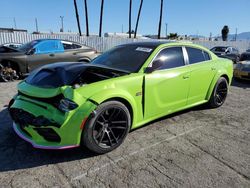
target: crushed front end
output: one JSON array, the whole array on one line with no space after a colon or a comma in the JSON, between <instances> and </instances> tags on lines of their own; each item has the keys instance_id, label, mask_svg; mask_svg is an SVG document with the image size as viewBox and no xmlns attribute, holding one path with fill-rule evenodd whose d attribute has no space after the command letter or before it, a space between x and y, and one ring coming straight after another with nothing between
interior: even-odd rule
<instances>
[{"instance_id":1,"label":"crushed front end","mask_svg":"<svg viewBox=\"0 0 250 188\"><path fill-rule=\"evenodd\" d=\"M49 149L63 149L80 146L82 126L86 119L97 106L80 95L70 86L65 86L57 88L41 88L33 86L23 81L18 86L18 93L11 101L9 105L9 111L13 121L13 127L15 131L20 137L29 142L36 148Z\"/></svg>"}]
</instances>

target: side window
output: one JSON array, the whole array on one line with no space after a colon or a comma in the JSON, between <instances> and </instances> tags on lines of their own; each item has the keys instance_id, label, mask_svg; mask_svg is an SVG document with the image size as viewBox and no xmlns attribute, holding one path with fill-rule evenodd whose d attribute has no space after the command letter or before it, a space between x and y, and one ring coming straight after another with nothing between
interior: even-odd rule
<instances>
[{"instance_id":1,"label":"side window","mask_svg":"<svg viewBox=\"0 0 250 188\"><path fill-rule=\"evenodd\" d=\"M153 64L154 66L154 63L158 63L163 64L156 70L160 70L173 68L183 66L185 65L184 58L183 54L182 49L181 47L173 47L171 48L167 48L162 50L157 56L153 62Z\"/></svg>"},{"instance_id":2,"label":"side window","mask_svg":"<svg viewBox=\"0 0 250 188\"><path fill-rule=\"evenodd\" d=\"M211 58L209 54L207 52L203 51L203 56L204 54L205 61L207 61L211 60Z\"/></svg>"},{"instance_id":3,"label":"side window","mask_svg":"<svg viewBox=\"0 0 250 188\"><path fill-rule=\"evenodd\" d=\"M37 45L36 49L36 53L41 54L46 53L50 53L61 52L62 50L62 46L61 48L60 42L52 40L47 40L49 41L44 41Z\"/></svg>"},{"instance_id":4,"label":"side window","mask_svg":"<svg viewBox=\"0 0 250 188\"><path fill-rule=\"evenodd\" d=\"M64 42L62 42L63 46L65 50L73 49L73 47L72 43Z\"/></svg>"},{"instance_id":5,"label":"side window","mask_svg":"<svg viewBox=\"0 0 250 188\"><path fill-rule=\"evenodd\" d=\"M81 46L77 44L73 44L73 48L76 49L81 48Z\"/></svg>"},{"instance_id":6,"label":"side window","mask_svg":"<svg viewBox=\"0 0 250 188\"><path fill-rule=\"evenodd\" d=\"M65 41L62 41L63 46L65 50L68 50L81 48L81 46L77 44Z\"/></svg>"},{"instance_id":7,"label":"side window","mask_svg":"<svg viewBox=\"0 0 250 188\"><path fill-rule=\"evenodd\" d=\"M210 57L208 53L202 50L194 48L188 47L186 47L187 52L188 54L189 60L189 64L201 63L200 62L211 60L210 59Z\"/></svg>"}]
</instances>

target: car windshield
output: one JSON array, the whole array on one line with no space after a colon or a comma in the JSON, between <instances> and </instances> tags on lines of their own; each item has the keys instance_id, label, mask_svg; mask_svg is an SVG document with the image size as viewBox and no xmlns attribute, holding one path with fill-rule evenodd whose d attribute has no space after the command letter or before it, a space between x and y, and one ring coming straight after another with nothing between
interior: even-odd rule
<instances>
[{"instance_id":1,"label":"car windshield","mask_svg":"<svg viewBox=\"0 0 250 188\"><path fill-rule=\"evenodd\" d=\"M216 47L212 49L212 51L219 52L225 52L227 48L228 47Z\"/></svg>"},{"instance_id":2,"label":"car windshield","mask_svg":"<svg viewBox=\"0 0 250 188\"><path fill-rule=\"evenodd\" d=\"M250 53L248 54L242 54L240 60L241 61L249 61L250 59Z\"/></svg>"},{"instance_id":3,"label":"car windshield","mask_svg":"<svg viewBox=\"0 0 250 188\"><path fill-rule=\"evenodd\" d=\"M143 47L136 45L123 45L114 48L101 55L92 61L91 64L94 64L103 66L114 69L118 69L127 72L138 72L139 70L150 55L153 51L154 50L152 47L148 47L144 46Z\"/></svg>"},{"instance_id":4,"label":"car windshield","mask_svg":"<svg viewBox=\"0 0 250 188\"><path fill-rule=\"evenodd\" d=\"M16 49L19 51L26 52L33 48L34 48L34 46L40 41L35 40L33 41L32 41L22 45L18 48Z\"/></svg>"}]
</instances>

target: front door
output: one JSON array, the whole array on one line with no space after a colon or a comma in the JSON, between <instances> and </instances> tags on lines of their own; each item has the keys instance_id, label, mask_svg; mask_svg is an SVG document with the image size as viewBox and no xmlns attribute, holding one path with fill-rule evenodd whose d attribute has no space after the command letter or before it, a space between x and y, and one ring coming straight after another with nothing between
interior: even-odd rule
<instances>
[{"instance_id":1,"label":"front door","mask_svg":"<svg viewBox=\"0 0 250 188\"><path fill-rule=\"evenodd\" d=\"M186 106L189 87L189 72L188 68L185 64L182 47L171 47L164 49L157 55L152 64L153 67L154 63L159 64L163 64L153 72L145 75L145 109L144 118L149 119L153 117L159 117L170 113Z\"/></svg>"},{"instance_id":2,"label":"front door","mask_svg":"<svg viewBox=\"0 0 250 188\"><path fill-rule=\"evenodd\" d=\"M37 44L34 49L34 54L32 54L27 56L27 61L29 68L30 71L34 70L34 69L46 64L58 62L62 61L63 47L60 41L58 40L46 40Z\"/></svg>"}]
</instances>

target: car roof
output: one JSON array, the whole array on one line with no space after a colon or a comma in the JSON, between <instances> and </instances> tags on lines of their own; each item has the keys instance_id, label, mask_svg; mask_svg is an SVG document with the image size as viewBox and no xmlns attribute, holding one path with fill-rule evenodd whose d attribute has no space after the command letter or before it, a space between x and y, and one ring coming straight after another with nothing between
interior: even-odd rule
<instances>
[{"instance_id":1,"label":"car roof","mask_svg":"<svg viewBox=\"0 0 250 188\"><path fill-rule=\"evenodd\" d=\"M118 45L121 46L134 46L143 47L154 48L154 49L162 45L174 44L179 45L188 45L197 46L191 42L186 42L170 41L146 41L144 42L134 42Z\"/></svg>"}]
</instances>

